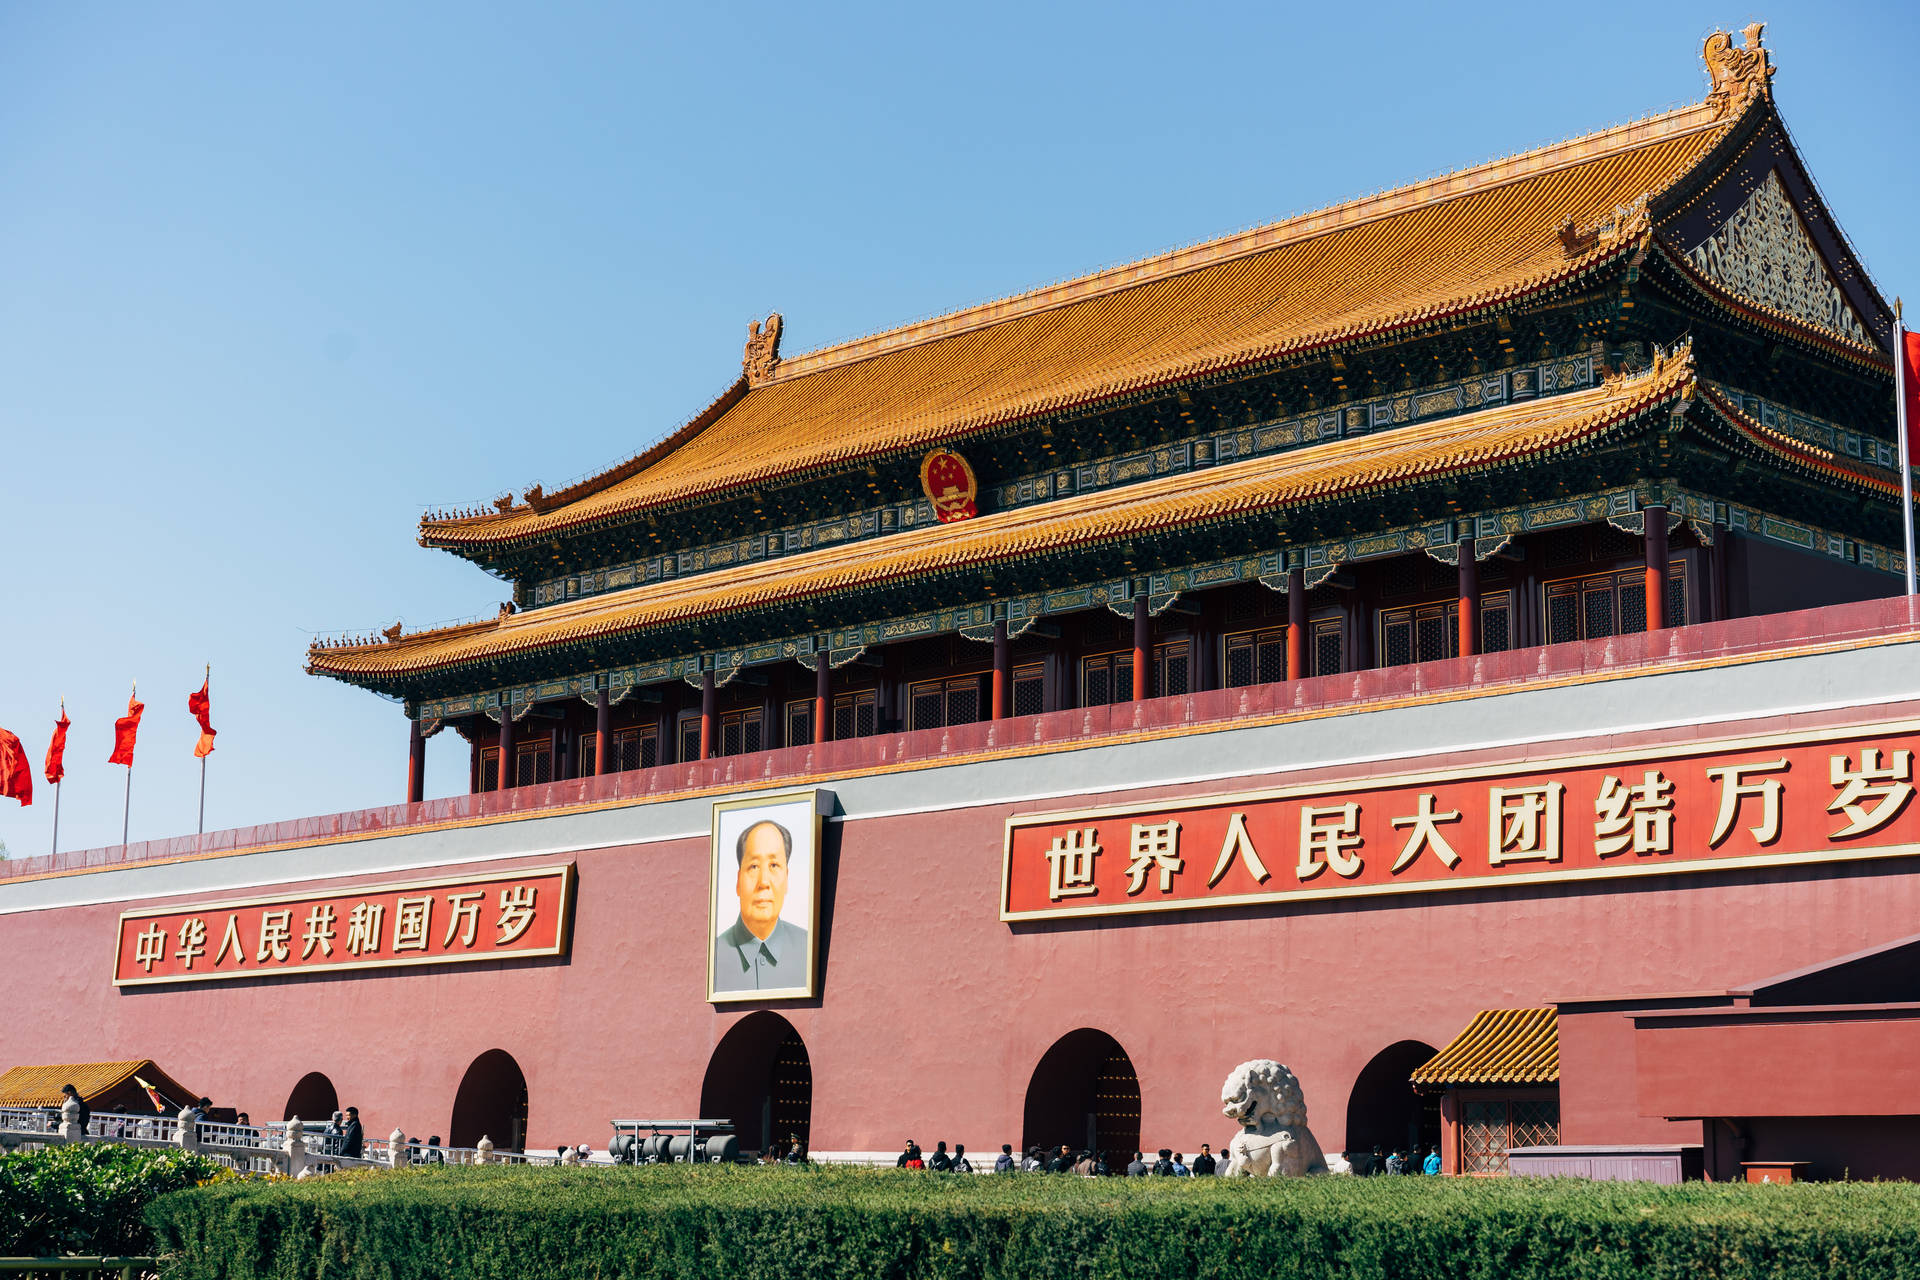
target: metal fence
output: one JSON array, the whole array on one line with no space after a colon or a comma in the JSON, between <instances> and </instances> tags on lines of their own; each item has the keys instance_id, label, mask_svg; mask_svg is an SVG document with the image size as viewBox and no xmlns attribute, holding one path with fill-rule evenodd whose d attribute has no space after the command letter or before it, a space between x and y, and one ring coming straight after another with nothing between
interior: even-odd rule
<instances>
[{"instance_id":1,"label":"metal fence","mask_svg":"<svg viewBox=\"0 0 1920 1280\"><path fill-rule=\"evenodd\" d=\"M58 1276L65 1280L75 1277L95 1276L108 1280L140 1280L158 1275L158 1260L150 1257L75 1256L48 1258L0 1257L0 1275L33 1277L40 1276Z\"/></svg>"}]
</instances>

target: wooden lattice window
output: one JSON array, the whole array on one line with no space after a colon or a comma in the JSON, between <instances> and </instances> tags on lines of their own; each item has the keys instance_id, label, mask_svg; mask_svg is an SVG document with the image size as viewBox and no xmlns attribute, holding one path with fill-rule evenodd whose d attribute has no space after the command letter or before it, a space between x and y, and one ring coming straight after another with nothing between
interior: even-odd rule
<instances>
[{"instance_id":1,"label":"wooden lattice window","mask_svg":"<svg viewBox=\"0 0 1920 1280\"><path fill-rule=\"evenodd\" d=\"M1129 701L1132 696L1132 680L1133 664L1131 651L1083 658L1081 664L1081 705L1090 707Z\"/></svg>"},{"instance_id":2,"label":"wooden lattice window","mask_svg":"<svg viewBox=\"0 0 1920 1280\"><path fill-rule=\"evenodd\" d=\"M677 760L682 763L697 761L700 757L701 716L697 712L681 717L678 727L678 751Z\"/></svg>"},{"instance_id":3,"label":"wooden lattice window","mask_svg":"<svg viewBox=\"0 0 1920 1280\"><path fill-rule=\"evenodd\" d=\"M1544 587L1548 643L1587 640L1646 631L1645 570L1635 569L1551 582ZM1687 625L1685 561L1676 559L1669 564L1665 620L1668 626Z\"/></svg>"},{"instance_id":4,"label":"wooden lattice window","mask_svg":"<svg viewBox=\"0 0 1920 1280\"><path fill-rule=\"evenodd\" d=\"M1512 1148L1551 1145L1559 1143L1559 1103L1553 1099L1476 1099L1463 1102L1461 1124L1462 1172L1469 1174L1505 1174L1509 1169L1508 1154Z\"/></svg>"},{"instance_id":5,"label":"wooden lattice window","mask_svg":"<svg viewBox=\"0 0 1920 1280\"><path fill-rule=\"evenodd\" d=\"M810 699L788 701L785 707L784 723L785 745L790 747L808 745L813 742L814 701Z\"/></svg>"},{"instance_id":6,"label":"wooden lattice window","mask_svg":"<svg viewBox=\"0 0 1920 1280\"><path fill-rule=\"evenodd\" d=\"M553 767L554 759L550 737L543 735L533 740L516 744L516 766L514 783L516 787L542 784L553 781Z\"/></svg>"},{"instance_id":7,"label":"wooden lattice window","mask_svg":"<svg viewBox=\"0 0 1920 1280\"><path fill-rule=\"evenodd\" d=\"M909 698L910 728L917 730L973 723L981 717L981 680L977 675L959 678L919 683L910 687Z\"/></svg>"},{"instance_id":8,"label":"wooden lattice window","mask_svg":"<svg viewBox=\"0 0 1920 1280\"><path fill-rule=\"evenodd\" d=\"M479 759L479 784L477 790L481 792L490 792L498 789L499 771L499 751L497 747L482 748Z\"/></svg>"},{"instance_id":9,"label":"wooden lattice window","mask_svg":"<svg viewBox=\"0 0 1920 1280\"><path fill-rule=\"evenodd\" d=\"M1287 678L1287 632L1285 627L1230 635L1225 638L1224 661L1225 687L1236 688L1281 681Z\"/></svg>"},{"instance_id":10,"label":"wooden lattice window","mask_svg":"<svg viewBox=\"0 0 1920 1280\"><path fill-rule=\"evenodd\" d=\"M658 763L659 734L656 725L615 730L609 745L608 771L624 771L651 767Z\"/></svg>"},{"instance_id":11,"label":"wooden lattice window","mask_svg":"<svg viewBox=\"0 0 1920 1280\"><path fill-rule=\"evenodd\" d=\"M1045 688L1044 667L1038 664L1014 668L1011 702L1011 715L1018 716L1038 714L1045 710Z\"/></svg>"},{"instance_id":12,"label":"wooden lattice window","mask_svg":"<svg viewBox=\"0 0 1920 1280\"><path fill-rule=\"evenodd\" d=\"M586 731L579 736L577 746L579 757L575 776L582 777L592 776L595 771L595 762L597 753L598 733L594 731Z\"/></svg>"},{"instance_id":13,"label":"wooden lattice window","mask_svg":"<svg viewBox=\"0 0 1920 1280\"><path fill-rule=\"evenodd\" d=\"M1381 664L1388 666L1458 657L1458 600L1384 611L1379 616ZM1480 613L1480 639L1482 652L1502 652L1510 646L1510 597L1505 591L1482 595Z\"/></svg>"},{"instance_id":14,"label":"wooden lattice window","mask_svg":"<svg viewBox=\"0 0 1920 1280\"><path fill-rule=\"evenodd\" d=\"M765 716L763 709L757 707L723 714L719 719L719 741L715 745L715 755L728 756L757 752L763 748Z\"/></svg>"},{"instance_id":15,"label":"wooden lattice window","mask_svg":"<svg viewBox=\"0 0 1920 1280\"><path fill-rule=\"evenodd\" d=\"M873 735L877 730L877 696L872 689L836 696L833 706L833 735L836 741Z\"/></svg>"},{"instance_id":16,"label":"wooden lattice window","mask_svg":"<svg viewBox=\"0 0 1920 1280\"><path fill-rule=\"evenodd\" d=\"M1153 681L1150 696L1171 696L1187 694L1190 690L1191 652L1189 643L1183 640L1156 645L1153 654Z\"/></svg>"},{"instance_id":17,"label":"wooden lattice window","mask_svg":"<svg viewBox=\"0 0 1920 1280\"><path fill-rule=\"evenodd\" d=\"M1338 674L1343 668L1344 634L1343 620L1337 618L1321 619L1311 624L1313 672L1316 676Z\"/></svg>"}]
</instances>

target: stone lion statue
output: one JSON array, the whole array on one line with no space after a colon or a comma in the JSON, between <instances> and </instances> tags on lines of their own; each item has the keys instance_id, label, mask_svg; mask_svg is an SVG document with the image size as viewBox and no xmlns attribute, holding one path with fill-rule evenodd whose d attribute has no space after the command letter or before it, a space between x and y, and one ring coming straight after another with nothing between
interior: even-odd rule
<instances>
[{"instance_id":1,"label":"stone lion statue","mask_svg":"<svg viewBox=\"0 0 1920 1280\"><path fill-rule=\"evenodd\" d=\"M1304 1098L1296 1077L1285 1065L1266 1059L1244 1062L1229 1075L1222 1089L1223 1113L1243 1126L1227 1147L1226 1176L1294 1176L1351 1172L1351 1166L1339 1155L1326 1156L1307 1126Z\"/></svg>"}]
</instances>

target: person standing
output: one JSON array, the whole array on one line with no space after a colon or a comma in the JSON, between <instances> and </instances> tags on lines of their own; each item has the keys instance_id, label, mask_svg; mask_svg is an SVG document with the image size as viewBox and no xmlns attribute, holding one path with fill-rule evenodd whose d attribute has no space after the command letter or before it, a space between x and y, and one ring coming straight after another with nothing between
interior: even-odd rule
<instances>
[{"instance_id":1,"label":"person standing","mask_svg":"<svg viewBox=\"0 0 1920 1280\"><path fill-rule=\"evenodd\" d=\"M928 1167L931 1171L940 1172L948 1172L952 1170L952 1159L947 1152L947 1144L945 1140L937 1140L936 1149L928 1163Z\"/></svg>"},{"instance_id":2,"label":"person standing","mask_svg":"<svg viewBox=\"0 0 1920 1280\"><path fill-rule=\"evenodd\" d=\"M1148 1166L1144 1163L1142 1152L1136 1151L1132 1154L1132 1158L1126 1169L1126 1177L1146 1177L1149 1171Z\"/></svg>"},{"instance_id":3,"label":"person standing","mask_svg":"<svg viewBox=\"0 0 1920 1280\"><path fill-rule=\"evenodd\" d=\"M1011 1143L1003 1143L1000 1155L995 1159L994 1173L1011 1173L1017 1171L1018 1163L1012 1153Z\"/></svg>"},{"instance_id":4,"label":"person standing","mask_svg":"<svg viewBox=\"0 0 1920 1280\"><path fill-rule=\"evenodd\" d=\"M1172 1158L1172 1171L1174 1176L1181 1177L1191 1177L1191 1171L1184 1162L1183 1153L1175 1152Z\"/></svg>"},{"instance_id":5,"label":"person standing","mask_svg":"<svg viewBox=\"0 0 1920 1280\"><path fill-rule=\"evenodd\" d=\"M1422 1174L1428 1176L1436 1176L1441 1173L1442 1165L1440 1153L1437 1146L1429 1149L1422 1166Z\"/></svg>"},{"instance_id":6,"label":"person standing","mask_svg":"<svg viewBox=\"0 0 1920 1280\"><path fill-rule=\"evenodd\" d=\"M1191 1173L1195 1176L1205 1177L1212 1176L1216 1173L1217 1163L1210 1150L1210 1144L1203 1143L1196 1157L1191 1166Z\"/></svg>"},{"instance_id":7,"label":"person standing","mask_svg":"<svg viewBox=\"0 0 1920 1280\"><path fill-rule=\"evenodd\" d=\"M74 1084L68 1083L61 1086L61 1093L65 1099L70 1100L75 1103L78 1108L78 1122L82 1136L85 1136L91 1113L89 1106L79 1094Z\"/></svg>"},{"instance_id":8,"label":"person standing","mask_svg":"<svg viewBox=\"0 0 1920 1280\"><path fill-rule=\"evenodd\" d=\"M364 1134L357 1107L350 1106L345 1109L346 1121L341 1134L341 1141L339 1154L343 1157L358 1158L362 1156Z\"/></svg>"},{"instance_id":9,"label":"person standing","mask_svg":"<svg viewBox=\"0 0 1920 1280\"><path fill-rule=\"evenodd\" d=\"M964 1144L956 1144L950 1168L953 1173L970 1174L974 1172L972 1165L966 1157Z\"/></svg>"},{"instance_id":10,"label":"person standing","mask_svg":"<svg viewBox=\"0 0 1920 1280\"><path fill-rule=\"evenodd\" d=\"M1173 1176L1172 1154L1171 1149L1163 1148L1158 1151L1158 1158L1151 1171L1154 1176Z\"/></svg>"}]
</instances>

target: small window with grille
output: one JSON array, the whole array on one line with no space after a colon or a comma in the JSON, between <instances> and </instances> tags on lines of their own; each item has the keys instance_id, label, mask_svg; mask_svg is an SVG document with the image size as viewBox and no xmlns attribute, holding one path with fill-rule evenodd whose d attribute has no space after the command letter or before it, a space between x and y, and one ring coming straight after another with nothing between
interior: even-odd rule
<instances>
[{"instance_id":1,"label":"small window with grille","mask_svg":"<svg viewBox=\"0 0 1920 1280\"><path fill-rule=\"evenodd\" d=\"M873 736L877 729L877 696L872 689L836 696L833 705L833 735L836 741L857 737Z\"/></svg>"},{"instance_id":2,"label":"small window with grille","mask_svg":"<svg viewBox=\"0 0 1920 1280\"><path fill-rule=\"evenodd\" d=\"M1039 714L1045 710L1045 690L1044 667L1038 664L1014 668L1011 702L1011 715L1018 716Z\"/></svg>"},{"instance_id":3,"label":"small window with grille","mask_svg":"<svg viewBox=\"0 0 1920 1280\"><path fill-rule=\"evenodd\" d=\"M1544 586L1547 643L1594 639L1646 631L1645 569L1634 569L1549 583ZM1670 562L1667 596L1667 626L1686 625L1685 561L1677 560Z\"/></svg>"},{"instance_id":4,"label":"small window with grille","mask_svg":"<svg viewBox=\"0 0 1920 1280\"><path fill-rule=\"evenodd\" d=\"M972 723L980 718L981 704L981 679L977 675L958 678L918 683L909 688L909 727L918 730Z\"/></svg>"},{"instance_id":5,"label":"small window with grille","mask_svg":"<svg viewBox=\"0 0 1920 1280\"><path fill-rule=\"evenodd\" d=\"M1383 665L1390 666L1458 657L1458 600L1386 611L1379 613L1380 651ZM1480 604L1480 644L1482 652L1502 652L1509 647L1510 598L1507 592L1483 593Z\"/></svg>"},{"instance_id":6,"label":"small window with grille","mask_svg":"<svg viewBox=\"0 0 1920 1280\"><path fill-rule=\"evenodd\" d=\"M594 775L597 750L598 733L594 731L586 731L579 736L577 748L579 755L579 760L575 775L585 777Z\"/></svg>"},{"instance_id":7,"label":"small window with grille","mask_svg":"<svg viewBox=\"0 0 1920 1280\"><path fill-rule=\"evenodd\" d=\"M678 725L678 762L698 761L700 755L700 738L701 718L698 712L682 715Z\"/></svg>"},{"instance_id":8,"label":"small window with grille","mask_svg":"<svg viewBox=\"0 0 1920 1280\"><path fill-rule=\"evenodd\" d=\"M1155 645L1153 661L1153 686L1150 692L1151 696L1176 696L1190 692L1191 653L1190 644L1183 640Z\"/></svg>"},{"instance_id":9,"label":"small window with grille","mask_svg":"<svg viewBox=\"0 0 1920 1280\"><path fill-rule=\"evenodd\" d=\"M1311 627L1314 675L1320 676L1340 673L1343 663L1342 657L1344 645L1343 622L1337 617L1312 622Z\"/></svg>"},{"instance_id":10,"label":"small window with grille","mask_svg":"<svg viewBox=\"0 0 1920 1280\"><path fill-rule=\"evenodd\" d=\"M1234 688L1276 682L1286 679L1286 628L1277 628L1226 636L1224 644L1224 663L1225 687Z\"/></svg>"},{"instance_id":11,"label":"small window with grille","mask_svg":"<svg viewBox=\"0 0 1920 1280\"><path fill-rule=\"evenodd\" d=\"M719 740L717 754L727 756L756 752L762 749L764 730L764 712L758 707L726 713L719 717Z\"/></svg>"},{"instance_id":12,"label":"small window with grille","mask_svg":"<svg viewBox=\"0 0 1920 1280\"><path fill-rule=\"evenodd\" d=\"M478 791L489 792L497 789L499 780L499 747L491 747L481 749L479 764L479 782Z\"/></svg>"},{"instance_id":13,"label":"small window with grille","mask_svg":"<svg viewBox=\"0 0 1920 1280\"><path fill-rule=\"evenodd\" d=\"M543 735L533 741L516 744L515 786L528 786L551 782L553 778L553 756L550 738Z\"/></svg>"},{"instance_id":14,"label":"small window with grille","mask_svg":"<svg viewBox=\"0 0 1920 1280\"><path fill-rule=\"evenodd\" d=\"M1085 657L1081 663L1081 706L1096 706L1128 701L1132 698L1132 653L1128 652Z\"/></svg>"},{"instance_id":15,"label":"small window with grille","mask_svg":"<svg viewBox=\"0 0 1920 1280\"><path fill-rule=\"evenodd\" d=\"M609 771L623 771L652 767L658 763L658 728L650 725L614 731L609 746ZM697 752L697 722L695 744Z\"/></svg>"},{"instance_id":16,"label":"small window with grille","mask_svg":"<svg viewBox=\"0 0 1920 1280\"><path fill-rule=\"evenodd\" d=\"M813 740L814 703L812 699L792 700L786 704L784 720L785 730L785 745L790 746L810 745Z\"/></svg>"},{"instance_id":17,"label":"small window with grille","mask_svg":"<svg viewBox=\"0 0 1920 1280\"><path fill-rule=\"evenodd\" d=\"M1556 1099L1470 1099L1463 1103L1461 1129L1463 1174L1506 1174L1509 1170L1509 1151L1516 1148L1559 1144L1559 1105Z\"/></svg>"}]
</instances>

